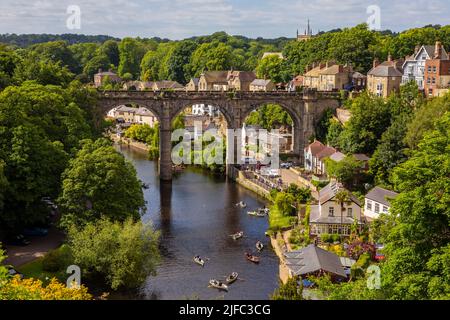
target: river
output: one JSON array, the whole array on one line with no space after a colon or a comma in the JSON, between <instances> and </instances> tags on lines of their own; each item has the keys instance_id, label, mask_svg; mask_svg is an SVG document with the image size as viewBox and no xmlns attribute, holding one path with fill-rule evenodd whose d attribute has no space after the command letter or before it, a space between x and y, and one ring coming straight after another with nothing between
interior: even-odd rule
<instances>
[{"instance_id":1,"label":"river","mask_svg":"<svg viewBox=\"0 0 450 320\"><path fill-rule=\"evenodd\" d=\"M261 300L268 299L278 285L278 258L270 247L269 239L264 235L268 227L267 219L248 216L246 212L265 205L266 201L237 184L222 178L215 177L200 169L190 168L175 176L171 184L161 183L157 175L157 163L147 160L146 152L125 146L115 147L129 160L134 164L139 178L151 187L143 192L147 203L147 213L142 217L144 221L151 220L157 230L161 230L161 249L162 260L156 276L149 277L141 290L142 296L146 299L212 299ZM208 283L211 278L222 280L233 271L239 272L240 280L231 285L228 292L208 288ZM255 243L260 239L266 247L258 255L262 258L259 266L245 260L244 253L249 250L256 252ZM192 259L196 254L209 259L203 268L195 264ZM246 237L237 241L232 240L229 235L242 230ZM239 209L234 205L242 200L248 204L246 209Z\"/></svg>"}]
</instances>

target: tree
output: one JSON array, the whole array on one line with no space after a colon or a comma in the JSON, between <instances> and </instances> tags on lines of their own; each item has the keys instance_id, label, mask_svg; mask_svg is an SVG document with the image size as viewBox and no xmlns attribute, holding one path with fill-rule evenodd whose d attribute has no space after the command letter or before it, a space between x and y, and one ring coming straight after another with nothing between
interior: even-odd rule
<instances>
[{"instance_id":1,"label":"tree","mask_svg":"<svg viewBox=\"0 0 450 320\"><path fill-rule=\"evenodd\" d=\"M424 139L412 153L411 158L394 169L392 176L392 181L395 187L400 193L398 197L392 201L391 214L396 218L394 226L385 237L386 262L382 269L383 275L383 286L393 299L448 299L450 295L448 259L444 268L440 268L442 259L448 258L450 235L449 227L450 215L448 210L450 195L450 180L448 179L450 151L450 113L446 112L436 123L434 129L425 134Z\"/></svg>"},{"instance_id":2,"label":"tree","mask_svg":"<svg viewBox=\"0 0 450 320\"><path fill-rule=\"evenodd\" d=\"M100 70L98 69L107 70L110 68L110 61L107 55L105 54L100 54L95 56L88 62L87 62L83 69L83 73L90 79L93 79L94 75Z\"/></svg>"},{"instance_id":3,"label":"tree","mask_svg":"<svg viewBox=\"0 0 450 320\"><path fill-rule=\"evenodd\" d=\"M108 40L102 44L98 50L98 54L101 55L106 55L109 61L109 63L117 67L118 66L120 61L120 57L119 48L117 42L113 40Z\"/></svg>"},{"instance_id":4,"label":"tree","mask_svg":"<svg viewBox=\"0 0 450 320\"><path fill-rule=\"evenodd\" d=\"M191 58L190 65L191 75L197 77L204 71L208 71L229 70L234 66L233 61L232 48L224 43L214 42L202 44L194 51Z\"/></svg>"},{"instance_id":5,"label":"tree","mask_svg":"<svg viewBox=\"0 0 450 320\"><path fill-rule=\"evenodd\" d=\"M341 160L342 161L337 162L329 158L325 160L326 171L329 176L334 178L343 183L346 186L350 188L355 180L356 176L360 173L362 165L361 161L359 161L353 156L348 156Z\"/></svg>"},{"instance_id":6,"label":"tree","mask_svg":"<svg viewBox=\"0 0 450 320\"><path fill-rule=\"evenodd\" d=\"M295 212L295 208L293 205L295 204L295 200L294 195L283 192L279 192L276 196L274 203L275 205L278 209L283 215L291 215Z\"/></svg>"},{"instance_id":7,"label":"tree","mask_svg":"<svg viewBox=\"0 0 450 320\"><path fill-rule=\"evenodd\" d=\"M392 169L401 163L407 160L407 156L405 151L407 147L406 143L404 141L407 130L407 124L411 117L407 115L401 115L394 120L392 124L382 136L380 141L369 163L370 167L370 173L375 179L376 184L388 186L390 185L389 178Z\"/></svg>"},{"instance_id":8,"label":"tree","mask_svg":"<svg viewBox=\"0 0 450 320\"><path fill-rule=\"evenodd\" d=\"M292 277L287 280L286 284L280 283L280 285L278 289L277 288L271 297L271 300L303 300L303 296L302 294L303 290L302 279L299 277Z\"/></svg>"},{"instance_id":9,"label":"tree","mask_svg":"<svg viewBox=\"0 0 450 320\"><path fill-rule=\"evenodd\" d=\"M151 225L145 224L140 221L135 222L131 219L127 219L123 222L113 222L106 219L102 219L94 222L90 222L83 227L72 225L69 229L68 240L75 263L90 277L100 276L105 279L106 283L114 290L121 288L137 288L146 280L148 276L156 274L156 268L159 261L159 251L158 246L159 232L154 231Z\"/></svg>"},{"instance_id":10,"label":"tree","mask_svg":"<svg viewBox=\"0 0 450 320\"><path fill-rule=\"evenodd\" d=\"M113 220L123 221L129 217L137 219L145 206L141 184L137 177L133 165L127 161L104 139L99 139L94 142L90 140L83 141L82 148L74 158L70 160L68 167L62 175L62 193L58 200L62 213L61 225L67 228L73 223L82 225L99 218L107 217Z\"/></svg>"},{"instance_id":11,"label":"tree","mask_svg":"<svg viewBox=\"0 0 450 320\"><path fill-rule=\"evenodd\" d=\"M275 83L281 82L285 79L283 72L283 60L277 55L268 55L259 62L256 69L257 77L259 78L272 80Z\"/></svg>"},{"instance_id":12,"label":"tree","mask_svg":"<svg viewBox=\"0 0 450 320\"><path fill-rule=\"evenodd\" d=\"M196 43L192 41L182 41L177 44L168 61L168 79L171 80L176 81L182 84L185 84L189 82L191 75L190 76L189 64L191 56L197 47Z\"/></svg>"},{"instance_id":13,"label":"tree","mask_svg":"<svg viewBox=\"0 0 450 320\"><path fill-rule=\"evenodd\" d=\"M347 153L363 153L371 155L375 151L378 141L389 126L391 122L391 116L389 106L382 98L375 97L366 93L350 101L350 110L352 115L350 119L346 124L339 138L339 146Z\"/></svg>"},{"instance_id":14,"label":"tree","mask_svg":"<svg viewBox=\"0 0 450 320\"><path fill-rule=\"evenodd\" d=\"M341 134L344 129L343 125L336 119L332 118L329 121L329 123L328 130L326 136L326 143L331 146L334 147L339 147L339 139Z\"/></svg>"},{"instance_id":15,"label":"tree","mask_svg":"<svg viewBox=\"0 0 450 320\"><path fill-rule=\"evenodd\" d=\"M244 122L248 125L258 125L265 129L269 131L278 127L283 126L292 126L293 124L292 118L290 116L280 105L274 104L266 104L251 113Z\"/></svg>"},{"instance_id":16,"label":"tree","mask_svg":"<svg viewBox=\"0 0 450 320\"><path fill-rule=\"evenodd\" d=\"M137 79L140 74L140 63L145 53L145 48L138 40L128 37L123 39L119 44L119 50L120 60L118 68L118 72L120 76L122 76L127 73L130 73L133 77L133 79Z\"/></svg>"},{"instance_id":17,"label":"tree","mask_svg":"<svg viewBox=\"0 0 450 320\"><path fill-rule=\"evenodd\" d=\"M302 188L292 183L286 190L287 193L293 195L297 203L301 203L303 204L308 203L311 199L312 195L311 194L311 190L307 188Z\"/></svg>"}]
</instances>

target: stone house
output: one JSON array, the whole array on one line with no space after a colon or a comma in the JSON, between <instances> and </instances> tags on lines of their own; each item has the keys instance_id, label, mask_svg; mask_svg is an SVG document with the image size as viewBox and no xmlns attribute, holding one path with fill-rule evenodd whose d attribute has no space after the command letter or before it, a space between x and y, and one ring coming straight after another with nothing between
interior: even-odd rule
<instances>
[{"instance_id":1,"label":"stone house","mask_svg":"<svg viewBox=\"0 0 450 320\"><path fill-rule=\"evenodd\" d=\"M227 77L228 85L228 89L230 90L241 91L250 91L250 85L256 78L256 76L254 72L242 71L229 71Z\"/></svg>"},{"instance_id":2,"label":"stone house","mask_svg":"<svg viewBox=\"0 0 450 320\"><path fill-rule=\"evenodd\" d=\"M327 91L342 90L352 82L352 73L353 75L352 67L329 63L327 63L324 69L318 71L319 77L319 85L318 90L323 91Z\"/></svg>"},{"instance_id":3,"label":"stone house","mask_svg":"<svg viewBox=\"0 0 450 320\"><path fill-rule=\"evenodd\" d=\"M198 86L198 91L228 91L228 71L206 71L200 75Z\"/></svg>"},{"instance_id":4,"label":"stone house","mask_svg":"<svg viewBox=\"0 0 450 320\"><path fill-rule=\"evenodd\" d=\"M275 85L271 80L260 79L256 79L250 84L249 89L250 91L255 92L260 92L264 91L265 92L272 91L276 90Z\"/></svg>"},{"instance_id":5,"label":"stone house","mask_svg":"<svg viewBox=\"0 0 450 320\"><path fill-rule=\"evenodd\" d=\"M191 91L189 92L198 91L199 87L199 78L192 78L186 86L186 91Z\"/></svg>"},{"instance_id":6,"label":"stone house","mask_svg":"<svg viewBox=\"0 0 450 320\"><path fill-rule=\"evenodd\" d=\"M369 92L377 96L386 98L393 93L399 91L402 82L403 74L403 70L401 66L402 60L397 61L393 61L390 55L387 61L380 64L377 60L374 61L373 68L369 72L367 78L367 88Z\"/></svg>"},{"instance_id":7,"label":"stone house","mask_svg":"<svg viewBox=\"0 0 450 320\"><path fill-rule=\"evenodd\" d=\"M319 204L310 206L310 216L309 221L310 225L311 235L319 237L324 234L333 234L343 236L349 236L351 233L351 227L356 222L360 229L363 224L361 209L361 205L358 199L349 191L343 187L343 185L335 181L332 181L325 187L319 191ZM348 196L348 200L341 203L338 196L341 192L345 192Z\"/></svg>"},{"instance_id":8,"label":"stone house","mask_svg":"<svg viewBox=\"0 0 450 320\"><path fill-rule=\"evenodd\" d=\"M108 78L110 82L114 83L118 83L122 81L122 79L115 73L110 70L106 72L103 72L102 69L99 69L98 73L94 75L94 84L96 88L101 87L105 79Z\"/></svg>"},{"instance_id":9,"label":"stone house","mask_svg":"<svg viewBox=\"0 0 450 320\"><path fill-rule=\"evenodd\" d=\"M396 192L382 188L377 186L370 190L368 194L365 197L364 215L370 219L377 219L381 213L389 213L390 207L391 207L390 200L394 199L399 195Z\"/></svg>"}]
</instances>

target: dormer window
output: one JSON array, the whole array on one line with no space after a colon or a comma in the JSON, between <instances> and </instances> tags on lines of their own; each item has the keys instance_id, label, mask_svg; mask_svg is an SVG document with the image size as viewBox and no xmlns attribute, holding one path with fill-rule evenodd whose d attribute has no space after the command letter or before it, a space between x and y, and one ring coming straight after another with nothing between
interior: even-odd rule
<instances>
[{"instance_id":1,"label":"dormer window","mask_svg":"<svg viewBox=\"0 0 450 320\"><path fill-rule=\"evenodd\" d=\"M329 210L329 217L334 217L334 207L330 207Z\"/></svg>"}]
</instances>

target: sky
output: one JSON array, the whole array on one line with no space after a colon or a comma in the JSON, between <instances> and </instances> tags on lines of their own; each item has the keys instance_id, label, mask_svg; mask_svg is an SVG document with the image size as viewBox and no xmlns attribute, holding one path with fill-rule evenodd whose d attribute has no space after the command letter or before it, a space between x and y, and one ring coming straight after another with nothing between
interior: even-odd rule
<instances>
[{"instance_id":1,"label":"sky","mask_svg":"<svg viewBox=\"0 0 450 320\"><path fill-rule=\"evenodd\" d=\"M446 0L293 0L37 0L0 0L0 34L7 33L49 33L53 34L74 33L95 35L100 34L122 38L127 36L158 37L176 40L201 35L206 35L219 31L225 31L230 34L257 38L295 37L297 29L303 34L309 17L314 32L353 26L357 24L367 22L370 15L367 11L368 7L375 5L380 8L380 16L381 30L390 29L394 31L401 31L430 24L450 25L450 1ZM77 16L67 10L70 5L78 6L80 13L80 29L76 28Z\"/></svg>"}]
</instances>

